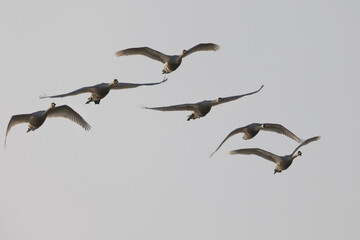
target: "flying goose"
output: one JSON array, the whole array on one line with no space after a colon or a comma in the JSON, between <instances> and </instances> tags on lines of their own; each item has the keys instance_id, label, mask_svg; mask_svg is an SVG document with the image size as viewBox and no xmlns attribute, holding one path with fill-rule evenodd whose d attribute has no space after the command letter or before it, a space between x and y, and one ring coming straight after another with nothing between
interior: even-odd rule
<instances>
[{"instance_id":1,"label":"flying goose","mask_svg":"<svg viewBox=\"0 0 360 240\"><path fill-rule=\"evenodd\" d=\"M192 111L192 114L188 116L187 121L203 117L207 115L213 106L224 103L236 100L240 98L245 96L254 94L260 91L263 87L263 85L262 85L259 90L249 93L241 95L234 96L222 98L220 97L214 100L205 100L201 102L188 104L175 105L171 106L159 107L152 107L154 108L144 106L143 108L148 109L162 111Z\"/></svg>"},{"instance_id":2,"label":"flying goose","mask_svg":"<svg viewBox=\"0 0 360 240\"><path fill-rule=\"evenodd\" d=\"M226 140L236 134L240 133L244 133L243 139L246 140L251 139L256 136L259 132L261 130L270 131L285 135L286 136L300 143L304 141L298 137L290 131L283 126L279 124L269 123L253 123L246 126L238 128L229 133L226 137L217 148L211 155L211 156L216 152L217 152L219 148L223 145Z\"/></svg>"},{"instance_id":3,"label":"flying goose","mask_svg":"<svg viewBox=\"0 0 360 240\"><path fill-rule=\"evenodd\" d=\"M41 126L48 117L62 117L67 118L72 121L76 123L82 127L86 130L90 130L91 126L76 112L70 107L66 105L55 107L56 105L55 103L51 103L50 107L46 110L39 111L29 114L13 115L9 121L7 129L5 138L4 147L6 147L6 139L11 128L16 125L22 123L28 123L28 128L27 132L35 130Z\"/></svg>"},{"instance_id":4,"label":"flying goose","mask_svg":"<svg viewBox=\"0 0 360 240\"><path fill-rule=\"evenodd\" d=\"M112 90L131 88L135 88L141 86L148 86L157 85L163 83L167 81L167 78L164 78L161 82L151 83L139 83L141 84L133 83L121 83L116 79L115 79L110 83L102 83L92 86L84 87L68 93L58 95L50 96L44 95L40 96L41 100L43 98L58 98L76 95L84 93L91 93L91 95L86 103L87 104L91 102L94 102L95 104L99 104L101 99L103 98Z\"/></svg>"},{"instance_id":5,"label":"flying goose","mask_svg":"<svg viewBox=\"0 0 360 240\"><path fill-rule=\"evenodd\" d=\"M200 51L216 51L220 49L219 45L211 43L201 43L187 50L184 49L180 55L167 55L155 50L148 47L130 48L118 51L114 54L118 57L122 56L137 55L143 55L153 59L161 62L164 64L164 68L162 71L163 74L167 74L175 70L179 67L181 63L183 58L195 52Z\"/></svg>"},{"instance_id":6,"label":"flying goose","mask_svg":"<svg viewBox=\"0 0 360 240\"><path fill-rule=\"evenodd\" d=\"M250 155L252 154L257 155L275 163L276 165L274 170L274 174L278 172L280 172L287 169L292 163L295 158L299 156L303 156L301 151L296 152L299 148L312 142L320 139L320 136L316 136L308 139L301 143L290 155L280 156L274 154L259 148L255 148L241 149L230 151L230 154L234 155L235 154L243 154Z\"/></svg>"}]
</instances>

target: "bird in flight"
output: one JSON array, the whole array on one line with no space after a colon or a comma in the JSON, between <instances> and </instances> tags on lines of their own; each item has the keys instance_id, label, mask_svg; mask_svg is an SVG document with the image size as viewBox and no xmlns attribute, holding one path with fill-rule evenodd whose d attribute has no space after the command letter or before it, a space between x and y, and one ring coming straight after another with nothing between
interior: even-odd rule
<instances>
[{"instance_id":1,"label":"bird in flight","mask_svg":"<svg viewBox=\"0 0 360 240\"><path fill-rule=\"evenodd\" d=\"M304 141L298 137L293 133L283 126L279 124L269 123L253 123L246 126L238 128L229 133L226 137L217 148L211 155L211 156L216 152L217 152L222 145L223 145L226 140L235 135L239 133L244 133L243 139L246 140L251 139L256 136L259 132L260 130L276 132L277 133L282 134L300 143Z\"/></svg>"},{"instance_id":2,"label":"bird in flight","mask_svg":"<svg viewBox=\"0 0 360 240\"><path fill-rule=\"evenodd\" d=\"M232 155L237 154L242 154L251 155L251 154L259 156L275 163L275 165L274 174L278 172L280 172L279 173L288 168L289 168L295 158L299 156L302 156L302 152L297 150L299 149L299 148L312 142L320 139L320 136L316 136L308 139L302 142L291 154L283 156L279 156L272 153L259 148L253 148L241 149L230 151L231 156Z\"/></svg>"},{"instance_id":3,"label":"bird in flight","mask_svg":"<svg viewBox=\"0 0 360 240\"><path fill-rule=\"evenodd\" d=\"M86 130L90 130L91 126L75 111L71 107L64 105L56 107L56 103L51 103L50 107L46 110L38 111L33 113L27 114L13 115L9 121L7 129L4 143L4 147L6 147L6 140L9 132L12 127L18 124L24 123L28 123L28 128L27 132L36 130L38 128L44 123L47 118L56 117L61 117L66 118L76 123Z\"/></svg>"},{"instance_id":4,"label":"bird in flight","mask_svg":"<svg viewBox=\"0 0 360 240\"><path fill-rule=\"evenodd\" d=\"M216 51L220 49L219 45L211 43L201 43L187 50L184 49L180 55L167 55L148 47L130 48L118 51L114 54L118 57L122 56L137 55L143 55L148 57L154 60L162 62L164 65L162 72L163 74L167 74L171 72L176 70L181 64L183 58L195 52L200 51Z\"/></svg>"},{"instance_id":5,"label":"bird in flight","mask_svg":"<svg viewBox=\"0 0 360 240\"><path fill-rule=\"evenodd\" d=\"M91 95L86 103L87 104L91 102L94 102L95 104L99 104L101 99L102 99L112 90L124 89L131 88L135 88L141 86L150 86L157 85L163 83L167 81L167 78L164 78L161 82L149 83L122 83L115 79L110 83L102 83L92 86L84 87L68 93L57 95L49 96L45 95L41 95L40 98L59 98L76 95L84 93L91 93Z\"/></svg>"},{"instance_id":6,"label":"bird in flight","mask_svg":"<svg viewBox=\"0 0 360 240\"><path fill-rule=\"evenodd\" d=\"M251 95L256 93L260 91L263 87L263 85L256 91L240 95L233 96L222 98L220 97L214 100L206 100L196 103L184 104L176 105L161 107L144 107L142 108L160 111L192 111L192 114L188 116L187 120L195 119L203 117L207 115L210 111L212 107L221 104L236 100L245 96Z\"/></svg>"}]
</instances>

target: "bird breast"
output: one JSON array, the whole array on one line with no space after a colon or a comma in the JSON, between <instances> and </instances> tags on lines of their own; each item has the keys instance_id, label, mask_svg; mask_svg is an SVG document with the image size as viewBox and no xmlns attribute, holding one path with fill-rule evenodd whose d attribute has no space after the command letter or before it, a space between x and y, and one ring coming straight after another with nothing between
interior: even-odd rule
<instances>
[{"instance_id":1,"label":"bird breast","mask_svg":"<svg viewBox=\"0 0 360 240\"><path fill-rule=\"evenodd\" d=\"M40 127L44 122L46 118L46 116L43 112L43 114L34 114L34 115L30 117L29 124L29 128L32 130L34 130Z\"/></svg>"},{"instance_id":2,"label":"bird breast","mask_svg":"<svg viewBox=\"0 0 360 240\"><path fill-rule=\"evenodd\" d=\"M181 58L180 61L176 61L166 62L164 65L164 71L167 73L169 73L176 70L179 67L181 63Z\"/></svg>"},{"instance_id":3,"label":"bird breast","mask_svg":"<svg viewBox=\"0 0 360 240\"><path fill-rule=\"evenodd\" d=\"M244 137L243 137L245 140L250 139L254 137L258 134L259 130L260 129L252 128L248 128L244 130Z\"/></svg>"},{"instance_id":4,"label":"bird breast","mask_svg":"<svg viewBox=\"0 0 360 240\"><path fill-rule=\"evenodd\" d=\"M197 110L196 113L197 114L201 117L202 117L206 115L210 112L211 108L211 105L206 103L201 103L203 104L200 104L198 108L195 110Z\"/></svg>"},{"instance_id":5,"label":"bird breast","mask_svg":"<svg viewBox=\"0 0 360 240\"><path fill-rule=\"evenodd\" d=\"M290 167L290 166L293 162L293 160L286 158L287 159L282 159L284 160L280 161L279 166L281 169L281 170L285 170Z\"/></svg>"},{"instance_id":6,"label":"bird breast","mask_svg":"<svg viewBox=\"0 0 360 240\"><path fill-rule=\"evenodd\" d=\"M92 98L95 100L99 100L103 98L110 92L110 88L106 87L107 88L97 88L96 91L95 90L92 94Z\"/></svg>"}]
</instances>

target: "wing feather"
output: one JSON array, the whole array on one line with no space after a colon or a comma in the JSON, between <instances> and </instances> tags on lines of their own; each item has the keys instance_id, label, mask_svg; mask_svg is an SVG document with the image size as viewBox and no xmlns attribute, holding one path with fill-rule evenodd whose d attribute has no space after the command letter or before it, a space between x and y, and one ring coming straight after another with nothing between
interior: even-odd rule
<instances>
[{"instance_id":1,"label":"wing feather","mask_svg":"<svg viewBox=\"0 0 360 240\"><path fill-rule=\"evenodd\" d=\"M220 144L216 149L210 156L211 157L212 157L214 153L218 151L219 148L223 145L225 141L234 135L239 133L243 132L246 127L240 127L242 128L238 128L229 133L226 137Z\"/></svg>"},{"instance_id":2,"label":"wing feather","mask_svg":"<svg viewBox=\"0 0 360 240\"><path fill-rule=\"evenodd\" d=\"M9 132L12 127L18 124L24 123L28 123L29 122L32 115L30 114L22 114L18 115L13 115L10 120L8 124L8 125L7 129L4 143L4 147L6 147L6 140Z\"/></svg>"},{"instance_id":3,"label":"wing feather","mask_svg":"<svg viewBox=\"0 0 360 240\"><path fill-rule=\"evenodd\" d=\"M259 148L249 148L247 149L241 149L230 151L230 153L231 155L238 154L252 155L256 155L273 162L276 163L278 158L279 158L278 156L272 153Z\"/></svg>"},{"instance_id":4,"label":"wing feather","mask_svg":"<svg viewBox=\"0 0 360 240\"><path fill-rule=\"evenodd\" d=\"M220 46L216 44L210 43L201 43L187 50L183 57L185 57L195 52L200 51L216 51L220 49Z\"/></svg>"},{"instance_id":5,"label":"wing feather","mask_svg":"<svg viewBox=\"0 0 360 240\"><path fill-rule=\"evenodd\" d=\"M216 105L232 101L236 100L245 96L251 95L256 93L260 91L263 87L265 85L263 85L256 91L240 95L233 96L222 98L222 100L223 101L214 103L214 105Z\"/></svg>"},{"instance_id":6,"label":"wing feather","mask_svg":"<svg viewBox=\"0 0 360 240\"><path fill-rule=\"evenodd\" d=\"M154 60L159 61L163 63L167 62L169 58L170 57L160 52L155 50L148 47L140 47L138 48L130 48L118 51L114 54L118 57L122 56L139 55L143 55L148 57Z\"/></svg>"},{"instance_id":7,"label":"wing feather","mask_svg":"<svg viewBox=\"0 0 360 240\"><path fill-rule=\"evenodd\" d=\"M267 123L265 123L263 124L264 128L262 130L275 132L281 134L282 134L300 143L301 143L304 141L298 137L293 133L289 130L283 126L279 124Z\"/></svg>"},{"instance_id":8,"label":"wing feather","mask_svg":"<svg viewBox=\"0 0 360 240\"><path fill-rule=\"evenodd\" d=\"M68 119L76 123L82 127L87 131L91 129L91 126L75 111L70 107L66 105L62 105L62 106L55 107L55 108L48 112L48 117L63 117Z\"/></svg>"},{"instance_id":9,"label":"wing feather","mask_svg":"<svg viewBox=\"0 0 360 240\"><path fill-rule=\"evenodd\" d=\"M292 155L294 155L297 150L303 146L304 146L314 141L318 141L321 137L319 136L315 136L317 137L314 137L307 139L303 142L293 151Z\"/></svg>"},{"instance_id":10,"label":"wing feather","mask_svg":"<svg viewBox=\"0 0 360 240\"><path fill-rule=\"evenodd\" d=\"M81 88L71 92L63 94L50 96L44 95L43 95L39 97L40 99L45 98L58 98L70 96L76 95L84 93L93 92L96 88L97 87L101 85L102 84L98 84L98 85L86 87Z\"/></svg>"},{"instance_id":11,"label":"wing feather","mask_svg":"<svg viewBox=\"0 0 360 240\"><path fill-rule=\"evenodd\" d=\"M166 78L160 82L148 83L118 83L112 86L112 90L113 89L117 90L118 89L135 88L141 86L151 86L161 84L167 81L167 78Z\"/></svg>"},{"instance_id":12,"label":"wing feather","mask_svg":"<svg viewBox=\"0 0 360 240\"><path fill-rule=\"evenodd\" d=\"M162 111L192 111L194 110L196 105L194 104L179 104L181 105L176 105L161 107L145 107L145 106L142 108L148 109Z\"/></svg>"}]
</instances>

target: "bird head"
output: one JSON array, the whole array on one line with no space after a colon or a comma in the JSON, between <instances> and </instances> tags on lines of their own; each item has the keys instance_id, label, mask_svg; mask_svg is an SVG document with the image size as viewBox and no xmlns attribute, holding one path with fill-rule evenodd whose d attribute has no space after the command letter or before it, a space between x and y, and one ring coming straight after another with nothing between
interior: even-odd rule
<instances>
[{"instance_id":1,"label":"bird head","mask_svg":"<svg viewBox=\"0 0 360 240\"><path fill-rule=\"evenodd\" d=\"M116 79L114 79L112 83L114 84L118 84L118 80Z\"/></svg>"},{"instance_id":2,"label":"bird head","mask_svg":"<svg viewBox=\"0 0 360 240\"><path fill-rule=\"evenodd\" d=\"M49 107L53 108L57 105L55 103L51 103L51 106Z\"/></svg>"},{"instance_id":3,"label":"bird head","mask_svg":"<svg viewBox=\"0 0 360 240\"><path fill-rule=\"evenodd\" d=\"M224 100L220 97L218 97L216 101L218 103L220 103Z\"/></svg>"},{"instance_id":4,"label":"bird head","mask_svg":"<svg viewBox=\"0 0 360 240\"><path fill-rule=\"evenodd\" d=\"M184 49L180 55L181 59L187 52L187 50Z\"/></svg>"},{"instance_id":5,"label":"bird head","mask_svg":"<svg viewBox=\"0 0 360 240\"><path fill-rule=\"evenodd\" d=\"M302 152L300 151L298 151L297 154L298 156L302 156Z\"/></svg>"}]
</instances>

